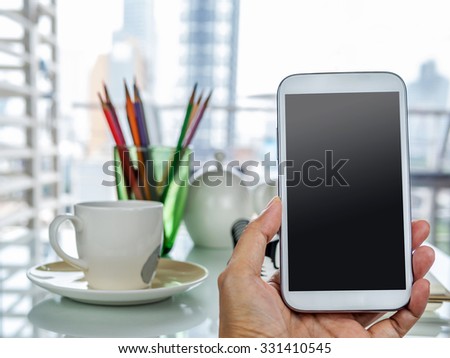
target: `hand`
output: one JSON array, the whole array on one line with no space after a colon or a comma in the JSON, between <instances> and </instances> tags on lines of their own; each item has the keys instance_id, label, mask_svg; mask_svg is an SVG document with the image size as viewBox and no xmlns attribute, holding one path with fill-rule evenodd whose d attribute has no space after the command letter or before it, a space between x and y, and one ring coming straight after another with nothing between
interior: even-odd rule
<instances>
[{"instance_id":1,"label":"hand","mask_svg":"<svg viewBox=\"0 0 450 358\"><path fill-rule=\"evenodd\" d=\"M259 217L250 223L239 240L227 267L219 277L218 281L220 296L220 313L219 336L224 337L389 337L402 337L410 330L424 312L429 294L429 283L424 277L434 261L434 252L430 247L421 245L429 234L429 224L424 221L412 222L413 260L412 258L414 278L410 302L407 306L397 311L390 317L374 323L384 313L300 313L290 310L281 298L279 272L267 283L260 276L261 268L263 263L266 243L277 233L281 223L281 200L276 196Z\"/></svg>"}]
</instances>

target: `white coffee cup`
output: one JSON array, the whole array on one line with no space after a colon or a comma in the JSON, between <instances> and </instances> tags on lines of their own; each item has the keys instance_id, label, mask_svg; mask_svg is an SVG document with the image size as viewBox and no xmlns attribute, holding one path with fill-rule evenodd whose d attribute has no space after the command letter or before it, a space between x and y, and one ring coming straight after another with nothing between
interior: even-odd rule
<instances>
[{"instance_id":1,"label":"white coffee cup","mask_svg":"<svg viewBox=\"0 0 450 358\"><path fill-rule=\"evenodd\" d=\"M94 289L113 290L128 290L148 288L156 272L163 238L163 206L160 202L133 200L128 201L81 202L74 206L74 215L59 215L52 222L49 229L50 243L55 252L66 262L84 272L89 287ZM58 242L58 230L61 224L67 220L71 221L76 231L76 245L79 258L73 257L64 252Z\"/></svg>"}]
</instances>

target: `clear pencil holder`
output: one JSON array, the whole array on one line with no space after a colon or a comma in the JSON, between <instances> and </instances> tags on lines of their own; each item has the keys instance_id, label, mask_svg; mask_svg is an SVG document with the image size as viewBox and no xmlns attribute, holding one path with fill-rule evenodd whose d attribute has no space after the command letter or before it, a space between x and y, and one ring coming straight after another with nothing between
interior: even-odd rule
<instances>
[{"instance_id":1,"label":"clear pencil holder","mask_svg":"<svg viewBox=\"0 0 450 358\"><path fill-rule=\"evenodd\" d=\"M167 255L173 247L180 226L182 222L188 193L189 179L191 172L191 158L192 150L188 149L183 150L179 163L172 177L168 175L170 164L174 157L175 148L164 146L138 147L131 146L115 146L114 150L116 189L118 200L146 200L161 201L164 195L163 208L164 237L162 255Z\"/></svg>"}]
</instances>

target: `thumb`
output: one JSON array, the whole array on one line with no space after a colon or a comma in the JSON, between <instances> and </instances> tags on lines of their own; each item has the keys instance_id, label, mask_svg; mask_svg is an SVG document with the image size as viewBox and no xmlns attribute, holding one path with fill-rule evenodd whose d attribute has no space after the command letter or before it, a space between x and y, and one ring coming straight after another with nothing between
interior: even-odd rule
<instances>
[{"instance_id":1,"label":"thumb","mask_svg":"<svg viewBox=\"0 0 450 358\"><path fill-rule=\"evenodd\" d=\"M279 230L281 223L281 212L282 207L280 198L276 195L263 211L256 219L249 223L240 238L234 250L231 258L229 264L234 265L239 269L242 274L250 274L260 276L262 266L265 254L265 249L267 244Z\"/></svg>"}]
</instances>

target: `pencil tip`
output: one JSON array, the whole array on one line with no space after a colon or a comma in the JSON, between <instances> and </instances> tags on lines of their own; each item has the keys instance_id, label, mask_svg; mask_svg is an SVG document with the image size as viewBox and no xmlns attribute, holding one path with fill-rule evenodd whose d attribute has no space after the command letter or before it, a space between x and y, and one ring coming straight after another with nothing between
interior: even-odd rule
<instances>
[{"instance_id":1,"label":"pencil tip","mask_svg":"<svg viewBox=\"0 0 450 358\"><path fill-rule=\"evenodd\" d=\"M130 96L127 84L125 78L124 81L124 85L126 97L129 98Z\"/></svg>"},{"instance_id":2,"label":"pencil tip","mask_svg":"<svg viewBox=\"0 0 450 358\"><path fill-rule=\"evenodd\" d=\"M103 82L103 86L105 94L105 98L107 102L110 102L110 97L108 91L107 86L103 80L102 84Z\"/></svg>"},{"instance_id":3,"label":"pencil tip","mask_svg":"<svg viewBox=\"0 0 450 358\"><path fill-rule=\"evenodd\" d=\"M201 102L203 95L203 91L201 91L197 100L197 104L198 106Z\"/></svg>"},{"instance_id":4,"label":"pencil tip","mask_svg":"<svg viewBox=\"0 0 450 358\"><path fill-rule=\"evenodd\" d=\"M197 86L197 81L194 85L193 90L191 94L191 96L189 102L191 104L193 104L196 92Z\"/></svg>"},{"instance_id":5,"label":"pencil tip","mask_svg":"<svg viewBox=\"0 0 450 358\"><path fill-rule=\"evenodd\" d=\"M98 98L99 98L102 105L104 105L104 102L100 92L97 92Z\"/></svg>"}]
</instances>

